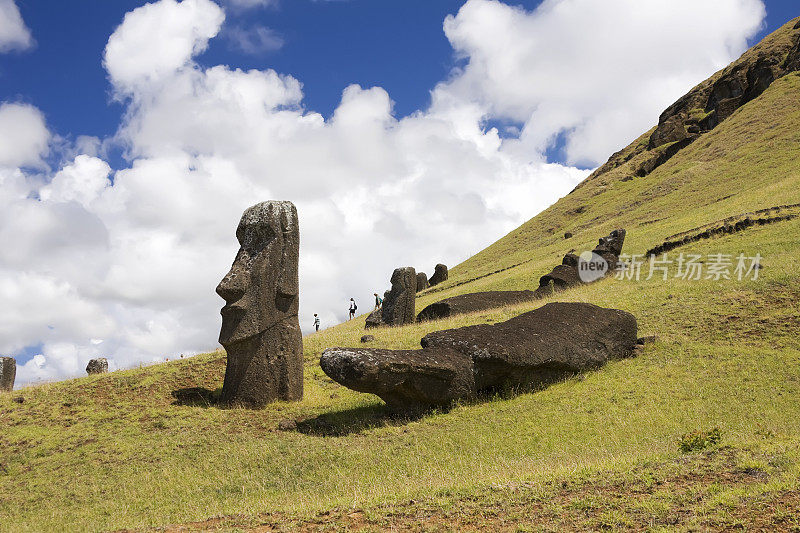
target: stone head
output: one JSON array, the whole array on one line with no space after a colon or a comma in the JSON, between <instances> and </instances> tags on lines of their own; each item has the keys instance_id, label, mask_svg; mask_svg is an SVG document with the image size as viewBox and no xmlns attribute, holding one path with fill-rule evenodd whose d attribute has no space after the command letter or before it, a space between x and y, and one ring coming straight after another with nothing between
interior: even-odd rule
<instances>
[{"instance_id":1,"label":"stone head","mask_svg":"<svg viewBox=\"0 0 800 533\"><path fill-rule=\"evenodd\" d=\"M216 292L225 300L226 304L221 310L222 324L219 340L222 345L229 346L257 335L283 319L298 314L298 289L299 228L297 210L291 202L270 201L254 205L245 211L237 228L236 233L240 248L230 270L216 288Z\"/></svg>"},{"instance_id":2,"label":"stone head","mask_svg":"<svg viewBox=\"0 0 800 533\"><path fill-rule=\"evenodd\" d=\"M603 251L608 252L616 256L620 255L623 247L626 234L626 230L622 229L618 229L612 231L608 236L600 239L598 245L595 250L603 252Z\"/></svg>"}]
</instances>

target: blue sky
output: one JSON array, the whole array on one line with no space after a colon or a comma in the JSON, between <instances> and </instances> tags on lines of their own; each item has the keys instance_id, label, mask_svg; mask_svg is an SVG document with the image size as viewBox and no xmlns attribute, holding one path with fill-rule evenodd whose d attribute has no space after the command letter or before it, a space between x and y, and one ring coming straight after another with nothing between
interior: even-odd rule
<instances>
[{"instance_id":1,"label":"blue sky","mask_svg":"<svg viewBox=\"0 0 800 533\"><path fill-rule=\"evenodd\" d=\"M430 101L429 91L457 65L453 50L442 30L444 16L456 13L465 0L406 0L402 1L344 0L336 1L282 0L279 4L255 9L228 9L225 28L238 27L248 30L258 26L270 28L283 42L280 49L246 54L225 38L213 41L198 62L203 65L226 64L242 68L273 69L293 76L303 83L304 105L328 117L338 105L343 88L352 83L384 87L394 101L396 115L403 116L427 107ZM36 47L29 51L0 55L0 100L22 101L33 104L43 111L52 130L61 135L89 135L101 137L113 135L125 106L111 98L107 75L101 64L103 50L110 34L121 22L125 13L147 2L127 0L19 0L18 6L36 41ZM795 0L767 0L766 26L754 40L758 40L800 13ZM541 2L530 0L509 3L531 9Z\"/></svg>"},{"instance_id":2,"label":"blue sky","mask_svg":"<svg viewBox=\"0 0 800 533\"><path fill-rule=\"evenodd\" d=\"M234 230L244 208L267 199L292 200L301 216L300 321L307 332L317 312L325 328L345 319L350 296L365 310L374 292L385 291L393 268L408 265L429 273L436 263L456 265L557 201L613 153L654 125L661 111L692 87L735 59L750 45L800 12L786 0L548 0L547 4L494 0L160 0L149 3L125 0L0 0L0 302L0 354L19 358L18 384L81 375L90 357L107 356L112 369L216 349L221 299L213 292L237 252Z\"/></svg>"}]
</instances>

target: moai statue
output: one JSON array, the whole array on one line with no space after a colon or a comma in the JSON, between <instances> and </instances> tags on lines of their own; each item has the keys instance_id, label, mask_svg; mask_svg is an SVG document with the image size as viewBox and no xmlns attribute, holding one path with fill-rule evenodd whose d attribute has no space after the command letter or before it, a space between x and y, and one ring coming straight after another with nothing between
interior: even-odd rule
<instances>
[{"instance_id":1,"label":"moai statue","mask_svg":"<svg viewBox=\"0 0 800 533\"><path fill-rule=\"evenodd\" d=\"M245 211L235 233L241 246L230 270L215 290L227 303L221 310L222 324L219 341L227 350L227 364L221 398L222 403L260 406L275 400L301 400L303 393L303 368L302 337L298 316L299 283L298 279L299 231L297 210L290 201L268 201L252 206Z\"/></svg>"},{"instance_id":2,"label":"moai statue","mask_svg":"<svg viewBox=\"0 0 800 533\"><path fill-rule=\"evenodd\" d=\"M417 278L416 293L426 289L430 287L427 275L423 272L419 272L416 274Z\"/></svg>"},{"instance_id":3,"label":"moai statue","mask_svg":"<svg viewBox=\"0 0 800 533\"><path fill-rule=\"evenodd\" d=\"M87 365L86 370L87 374L91 375L94 374L100 374L108 372L108 362L106 358L98 358L96 359L91 359Z\"/></svg>"},{"instance_id":4,"label":"moai statue","mask_svg":"<svg viewBox=\"0 0 800 533\"><path fill-rule=\"evenodd\" d=\"M391 289L387 293L386 291L382 309L382 320L385 325L398 326L415 322L415 303L417 283L417 277L414 267L405 267L395 269L391 278Z\"/></svg>"},{"instance_id":5,"label":"moai statue","mask_svg":"<svg viewBox=\"0 0 800 533\"><path fill-rule=\"evenodd\" d=\"M13 390L16 373L16 360L11 357L0 357L0 392L9 391Z\"/></svg>"},{"instance_id":6,"label":"moai statue","mask_svg":"<svg viewBox=\"0 0 800 533\"><path fill-rule=\"evenodd\" d=\"M436 264L434 273L429 279L429 286L434 286L448 279L448 267L443 264Z\"/></svg>"}]
</instances>

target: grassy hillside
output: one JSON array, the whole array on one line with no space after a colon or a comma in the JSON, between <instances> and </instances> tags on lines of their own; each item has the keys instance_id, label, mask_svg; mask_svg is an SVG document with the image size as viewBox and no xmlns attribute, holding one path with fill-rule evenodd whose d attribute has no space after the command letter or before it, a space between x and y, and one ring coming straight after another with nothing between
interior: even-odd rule
<instances>
[{"instance_id":1,"label":"grassy hillside","mask_svg":"<svg viewBox=\"0 0 800 533\"><path fill-rule=\"evenodd\" d=\"M550 300L408 327L376 330L376 346L415 347L424 333L448 327L500 321L551 301L583 301L630 311L639 318L640 333L660 336L639 358L615 362L598 371L561 382L540 392L483 399L412 420L389 419L379 398L346 390L325 377L316 362L324 347L357 344L364 327L361 318L305 338L306 392L303 402L273 404L260 410L220 409L214 403L224 375L224 353L215 353L156 366L29 388L0 395L0 531L101 530L195 523L196 528L290 525L306 527L418 527L422 519L431 526L487 528L712 527L741 524L772 528L798 527L800 463L800 328L800 218L689 244L670 253L762 255L758 280L605 280L557 295ZM443 297L480 290L531 288L570 249L585 250L614 227L628 228L625 253L641 253L674 234L734 215L779 205L800 203L800 76L793 74L777 81L763 94L645 177L630 179L624 164L590 181L535 218L453 270L449 280L418 297L417 310ZM682 452L678 444L686 433L720 428L721 442L706 451Z\"/></svg>"}]
</instances>

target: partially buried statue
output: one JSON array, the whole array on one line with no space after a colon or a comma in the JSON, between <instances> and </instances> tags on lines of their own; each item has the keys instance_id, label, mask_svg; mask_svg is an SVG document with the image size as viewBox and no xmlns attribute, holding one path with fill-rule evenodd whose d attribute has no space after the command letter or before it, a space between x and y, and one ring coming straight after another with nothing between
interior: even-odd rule
<instances>
[{"instance_id":1,"label":"partially buried statue","mask_svg":"<svg viewBox=\"0 0 800 533\"><path fill-rule=\"evenodd\" d=\"M303 370L302 337L298 317L298 285L299 230L297 210L290 201L269 201L252 206L245 211L235 233L241 247L229 272L219 284L216 291L227 303L221 310L222 324L219 341L227 351L227 365L221 399L223 403L259 406L275 400L301 400L303 393Z\"/></svg>"}]
</instances>

